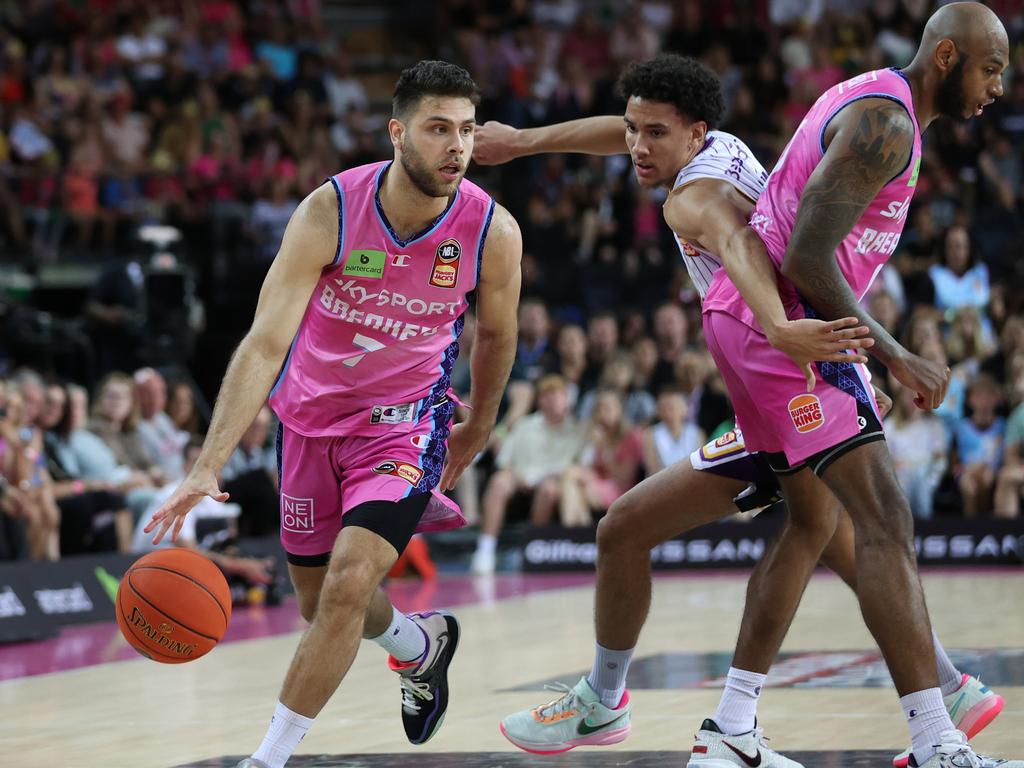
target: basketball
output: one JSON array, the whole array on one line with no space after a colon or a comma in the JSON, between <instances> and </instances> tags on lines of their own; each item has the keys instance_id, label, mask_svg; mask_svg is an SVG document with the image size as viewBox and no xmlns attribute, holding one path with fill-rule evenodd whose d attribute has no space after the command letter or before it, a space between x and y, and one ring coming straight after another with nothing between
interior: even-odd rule
<instances>
[{"instance_id":1,"label":"basketball","mask_svg":"<svg viewBox=\"0 0 1024 768\"><path fill-rule=\"evenodd\" d=\"M227 628L231 613L230 591L225 578L215 564L201 554L182 548L169 548L147 554L135 562L124 575L118 588L116 604L117 620L122 634L139 653L161 663L176 664L194 660L208 653L220 640Z\"/></svg>"}]
</instances>

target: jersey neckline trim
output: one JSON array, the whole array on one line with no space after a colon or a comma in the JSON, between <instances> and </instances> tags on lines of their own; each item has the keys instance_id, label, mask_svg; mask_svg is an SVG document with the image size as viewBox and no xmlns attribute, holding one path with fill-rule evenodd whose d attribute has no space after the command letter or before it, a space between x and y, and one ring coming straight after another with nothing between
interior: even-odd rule
<instances>
[{"instance_id":1,"label":"jersey neckline trim","mask_svg":"<svg viewBox=\"0 0 1024 768\"><path fill-rule=\"evenodd\" d=\"M429 235L442 224L451 212L459 197L459 189L457 188L444 211L429 225L423 230L404 240L400 238L388 220L381 203L379 195L383 174L392 166L394 161L388 161L379 168L375 175L374 182L374 202L379 221L397 247L404 248Z\"/></svg>"}]
</instances>

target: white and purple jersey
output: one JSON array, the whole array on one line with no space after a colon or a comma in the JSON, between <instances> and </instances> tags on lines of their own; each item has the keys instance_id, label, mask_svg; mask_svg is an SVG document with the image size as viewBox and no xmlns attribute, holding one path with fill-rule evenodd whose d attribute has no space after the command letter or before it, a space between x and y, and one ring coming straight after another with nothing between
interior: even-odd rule
<instances>
[{"instance_id":1,"label":"white and purple jersey","mask_svg":"<svg viewBox=\"0 0 1024 768\"><path fill-rule=\"evenodd\" d=\"M386 218L379 199L380 184L391 162L381 162L350 169L331 178L339 205L339 234L335 260L323 270L269 400L273 410L290 430L304 436L375 436L390 432L408 433L431 410L451 398L450 374L459 351L459 339L469 295L477 285L484 244L494 208L494 200L476 185L463 179L446 210L426 229L405 240L398 237Z\"/></svg>"},{"instance_id":2,"label":"white and purple jersey","mask_svg":"<svg viewBox=\"0 0 1024 768\"><path fill-rule=\"evenodd\" d=\"M756 202L764 188L768 174L746 144L731 134L719 131L710 131L707 135L704 147L690 162L679 171L673 186L674 191L701 179L711 179L729 183L752 202ZM723 266L720 257L675 235L676 240L692 282L702 298L706 295L714 273Z\"/></svg>"}]
</instances>

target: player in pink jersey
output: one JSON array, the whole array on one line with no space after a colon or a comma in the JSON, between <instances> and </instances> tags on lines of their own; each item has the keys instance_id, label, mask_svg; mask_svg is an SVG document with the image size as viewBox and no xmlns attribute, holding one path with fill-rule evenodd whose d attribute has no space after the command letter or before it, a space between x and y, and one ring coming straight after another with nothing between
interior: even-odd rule
<instances>
[{"instance_id":1,"label":"player in pink jersey","mask_svg":"<svg viewBox=\"0 0 1024 768\"><path fill-rule=\"evenodd\" d=\"M850 361L834 349L852 332L835 333L826 327L787 321L763 244L746 223L768 177L749 149L733 135L714 130L721 87L714 75L685 57L666 55L630 67L619 82L627 101L625 142L621 117L588 118L539 128L519 129L490 121L478 129L473 159L491 165L539 152L562 151L605 155L630 151L640 185L671 188L664 215L679 241L681 256L699 293L722 266L740 282L772 329L772 340L801 368L807 360ZM622 716L630 711L628 700L621 710L628 668L650 601L650 548L686 530L772 501L779 486L767 464L745 450L741 433L732 432L694 452L693 456L648 478L615 502L599 524L595 624L597 645L591 672L549 710L555 713L596 695L600 703L579 713L600 726L584 736L572 732L574 719L535 718L531 709L513 714L501 721L504 734L519 747L548 753L585 744L609 744L627 738ZM853 527L844 513L836 526L836 504L790 521L752 575L732 671L706 739L719 729L744 753L758 751L766 768L795 764L761 744L755 726L757 696L740 687L759 689L790 625L778 616L792 615L825 541L830 543L821 560L855 588ZM960 722L978 732L1001 710L1003 700L954 667L936 637L935 646L943 681L962 693L968 688L973 695L950 697ZM718 748L693 755L695 765L722 759L743 764L718 738ZM763 594L782 592L789 606L758 599Z\"/></svg>"},{"instance_id":2,"label":"player in pink jersey","mask_svg":"<svg viewBox=\"0 0 1024 768\"><path fill-rule=\"evenodd\" d=\"M859 316L871 329L872 351L900 382L917 392L919 407L931 410L943 402L950 369L908 353L857 304L898 241L918 176L921 131L940 114L966 120L1002 94L1001 75L1009 61L1007 34L995 13L979 3L952 3L930 17L918 52L907 69L871 71L833 87L819 98L797 130L768 181L750 221L781 271L780 288L789 318ZM1024 761L1005 762L977 756L949 717L937 679L930 624L914 556L911 512L896 478L873 399L859 365L818 363L820 385L810 394L783 355L772 348L756 317L721 271L713 280L704 304L705 337L728 386L748 447L768 453L790 509L817 507L831 490L849 512L855 526L858 596L866 624L878 643L898 691L910 728L912 745L907 764L932 768L989 765L1022 768Z\"/></svg>"},{"instance_id":3,"label":"player in pink jersey","mask_svg":"<svg viewBox=\"0 0 1024 768\"><path fill-rule=\"evenodd\" d=\"M146 526L158 542L170 529L176 537L187 511L204 496L226 501L216 482L217 472L267 397L282 421L279 442L282 538L302 614L310 623L287 673L275 714L262 744L239 768L282 768L350 667L362 635L389 652L389 666L400 675L403 725L410 741L421 745L440 728L448 702L447 670L460 637L457 620L443 611L405 616L393 607L379 585L415 532L462 525L461 512L439 492L451 488L488 438L514 357L522 240L515 220L478 187L463 178L472 153L478 90L468 73L453 64L425 60L403 72L397 83L388 130L395 152L393 161L344 170L309 195L296 209L263 286L253 325L229 363L200 460L171 497ZM477 331L471 362L473 380L469 419L451 428L454 403L449 383L470 292L476 294Z\"/></svg>"}]
</instances>

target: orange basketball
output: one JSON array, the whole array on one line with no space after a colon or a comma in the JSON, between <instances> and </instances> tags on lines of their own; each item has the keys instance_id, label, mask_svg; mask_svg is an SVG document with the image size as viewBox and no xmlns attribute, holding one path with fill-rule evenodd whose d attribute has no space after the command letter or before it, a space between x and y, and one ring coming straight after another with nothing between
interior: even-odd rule
<instances>
[{"instance_id":1,"label":"orange basketball","mask_svg":"<svg viewBox=\"0 0 1024 768\"><path fill-rule=\"evenodd\" d=\"M215 646L226 631L231 613L231 599L229 587L221 571L207 558L191 550L174 547L149 553L137 560L123 576L117 593L116 610L118 623L123 635L140 654L162 663L183 663L202 657Z\"/></svg>"}]
</instances>

